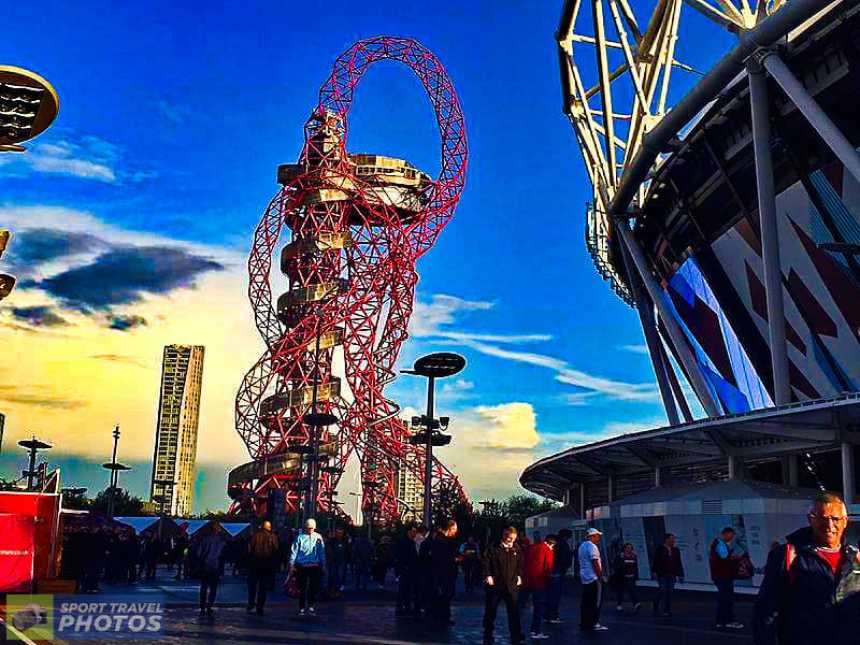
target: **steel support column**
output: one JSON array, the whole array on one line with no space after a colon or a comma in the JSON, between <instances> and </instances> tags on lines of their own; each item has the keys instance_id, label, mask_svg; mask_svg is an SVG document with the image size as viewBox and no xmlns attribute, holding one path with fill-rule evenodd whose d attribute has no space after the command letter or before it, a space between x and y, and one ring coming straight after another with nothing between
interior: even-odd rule
<instances>
[{"instance_id":1,"label":"steel support column","mask_svg":"<svg viewBox=\"0 0 860 645\"><path fill-rule=\"evenodd\" d=\"M737 456L732 455L728 457L728 477L730 480L743 479L743 461Z\"/></svg>"},{"instance_id":2,"label":"steel support column","mask_svg":"<svg viewBox=\"0 0 860 645\"><path fill-rule=\"evenodd\" d=\"M643 291L626 248L622 245L624 263L627 270L629 286L634 299L651 361L666 414L671 425L678 425L680 421L678 413L666 372L668 366L663 362L659 339L653 312L653 306L649 297Z\"/></svg>"},{"instance_id":3,"label":"steel support column","mask_svg":"<svg viewBox=\"0 0 860 645\"><path fill-rule=\"evenodd\" d=\"M674 396L674 398L679 407L685 423L691 423L693 419L689 404L681 387L675 369L670 360L669 356L663 343L663 336L657 336L661 339L660 348L659 346L661 359L665 367Z\"/></svg>"},{"instance_id":4,"label":"steel support column","mask_svg":"<svg viewBox=\"0 0 860 645\"><path fill-rule=\"evenodd\" d=\"M719 409L711 394L706 382L692 353L683 332L666 302L664 292L650 272L644 255L628 225L623 222L619 222L615 228L621 242L626 249L650 297L655 304L661 319L681 361L695 391L707 415L712 416L719 416Z\"/></svg>"},{"instance_id":5,"label":"steel support column","mask_svg":"<svg viewBox=\"0 0 860 645\"><path fill-rule=\"evenodd\" d=\"M773 398L776 405L790 404L791 396L788 364L780 255L771 148L771 137L767 78L758 61L752 60L748 65L753 139L758 199L760 229L770 348L773 379Z\"/></svg>"},{"instance_id":6,"label":"steel support column","mask_svg":"<svg viewBox=\"0 0 860 645\"><path fill-rule=\"evenodd\" d=\"M841 443L842 474L843 498L847 504L853 503L855 492L855 469L854 448L853 444L847 443Z\"/></svg>"},{"instance_id":7,"label":"steel support column","mask_svg":"<svg viewBox=\"0 0 860 645\"><path fill-rule=\"evenodd\" d=\"M662 470L659 466L654 468L654 486L657 487L661 486L662 482Z\"/></svg>"},{"instance_id":8,"label":"steel support column","mask_svg":"<svg viewBox=\"0 0 860 645\"><path fill-rule=\"evenodd\" d=\"M782 485L794 487L798 486L799 478L799 459L798 455L786 455L781 459L782 477Z\"/></svg>"},{"instance_id":9,"label":"steel support column","mask_svg":"<svg viewBox=\"0 0 860 645\"><path fill-rule=\"evenodd\" d=\"M586 519L586 510L585 505L586 497L585 484L580 482L579 487L580 511L581 519Z\"/></svg>"},{"instance_id":10,"label":"steel support column","mask_svg":"<svg viewBox=\"0 0 860 645\"><path fill-rule=\"evenodd\" d=\"M810 94L789 68L774 51L764 51L761 57L761 62L767 70L836 156L843 164L845 169L860 183L860 157L853 146Z\"/></svg>"}]
</instances>

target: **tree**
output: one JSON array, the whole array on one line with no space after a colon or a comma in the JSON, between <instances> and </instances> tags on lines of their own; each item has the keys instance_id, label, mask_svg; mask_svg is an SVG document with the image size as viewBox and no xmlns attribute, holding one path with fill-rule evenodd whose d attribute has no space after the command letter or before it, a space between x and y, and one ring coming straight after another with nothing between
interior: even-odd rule
<instances>
[{"instance_id":1,"label":"tree","mask_svg":"<svg viewBox=\"0 0 860 645\"><path fill-rule=\"evenodd\" d=\"M113 514L116 516L136 516L143 515L143 501L129 493L125 489L117 488L115 492L114 499ZM107 490L99 492L96 497L90 504L90 510L105 514L107 514L109 499L109 494Z\"/></svg>"},{"instance_id":2,"label":"tree","mask_svg":"<svg viewBox=\"0 0 860 645\"><path fill-rule=\"evenodd\" d=\"M529 495L513 495L502 502L502 510L503 514L511 524L521 530L525 528L525 520L529 517L545 512L553 510L559 507L558 503L548 500L539 498Z\"/></svg>"}]
</instances>

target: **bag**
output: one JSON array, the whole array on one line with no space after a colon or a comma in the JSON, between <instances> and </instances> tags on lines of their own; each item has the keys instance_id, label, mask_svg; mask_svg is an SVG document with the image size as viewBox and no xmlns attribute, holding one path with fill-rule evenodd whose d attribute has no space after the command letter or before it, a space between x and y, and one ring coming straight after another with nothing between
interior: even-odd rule
<instances>
[{"instance_id":1,"label":"bag","mask_svg":"<svg viewBox=\"0 0 860 645\"><path fill-rule=\"evenodd\" d=\"M743 554L740 558L736 560L735 571L735 579L740 580L749 580L755 575L755 568L748 554Z\"/></svg>"},{"instance_id":2,"label":"bag","mask_svg":"<svg viewBox=\"0 0 860 645\"><path fill-rule=\"evenodd\" d=\"M290 574L287 578L284 583L284 590L288 597L296 599L299 597L300 593L298 583L294 574Z\"/></svg>"}]
</instances>

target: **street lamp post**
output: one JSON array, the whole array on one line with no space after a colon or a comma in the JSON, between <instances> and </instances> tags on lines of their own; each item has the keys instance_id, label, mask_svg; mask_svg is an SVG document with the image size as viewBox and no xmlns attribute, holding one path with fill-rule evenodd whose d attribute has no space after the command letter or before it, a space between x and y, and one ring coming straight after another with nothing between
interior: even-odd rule
<instances>
[{"instance_id":1,"label":"street lamp post","mask_svg":"<svg viewBox=\"0 0 860 645\"><path fill-rule=\"evenodd\" d=\"M108 517L112 518L114 513L115 499L115 495L118 484L118 476L120 471L127 471L132 469L127 465L117 462L116 458L120 433L119 425L116 425L113 432L113 438L114 440L112 458L110 462L103 464L102 467L110 471L110 483L108 491L108 504L107 513Z\"/></svg>"},{"instance_id":2,"label":"street lamp post","mask_svg":"<svg viewBox=\"0 0 860 645\"><path fill-rule=\"evenodd\" d=\"M18 445L29 450L29 456L28 469L22 473L27 479L27 490L33 490L34 486L34 480L38 474L36 467L36 462L38 451L52 449L51 445L40 441L33 435L31 439L19 441Z\"/></svg>"},{"instance_id":3,"label":"street lamp post","mask_svg":"<svg viewBox=\"0 0 860 645\"><path fill-rule=\"evenodd\" d=\"M56 117L59 109L59 100L56 92L48 81L34 72L15 66L0 65L0 93L4 105L0 107L0 152L22 152L26 149L21 144L37 136L49 127ZM8 296L15 286L16 277L0 272L0 301ZM9 231L0 229L0 256L1 258L11 236Z\"/></svg>"},{"instance_id":4,"label":"street lamp post","mask_svg":"<svg viewBox=\"0 0 860 645\"><path fill-rule=\"evenodd\" d=\"M434 418L435 396L434 388L436 379L452 376L462 371L466 364L465 358L458 354L447 352L441 352L424 356L418 359L411 370L402 370L402 373L423 376L428 379L427 409L424 417L413 417L412 421L413 429L421 429L419 433L410 438L410 443L418 445L423 443L425 447L425 465L423 523L429 528L431 523L433 447L447 445L451 440L450 435L443 435L440 430L447 430L449 417Z\"/></svg>"}]
</instances>

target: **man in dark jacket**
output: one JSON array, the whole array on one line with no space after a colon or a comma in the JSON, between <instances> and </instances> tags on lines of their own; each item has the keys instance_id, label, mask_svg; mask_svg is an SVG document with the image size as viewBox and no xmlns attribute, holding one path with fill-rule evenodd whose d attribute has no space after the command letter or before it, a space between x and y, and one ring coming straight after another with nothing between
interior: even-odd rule
<instances>
[{"instance_id":1,"label":"man in dark jacket","mask_svg":"<svg viewBox=\"0 0 860 645\"><path fill-rule=\"evenodd\" d=\"M395 573L398 578L398 586L396 612L398 616L410 614L413 610L413 602L417 571L418 557L418 552L415 545L416 528L411 525L396 543L394 553L394 561Z\"/></svg>"},{"instance_id":2,"label":"man in dark jacket","mask_svg":"<svg viewBox=\"0 0 860 645\"><path fill-rule=\"evenodd\" d=\"M727 526L721 531L720 536L712 541L709 550L709 562L711 577L717 589L717 601L716 624L718 629L743 629L744 625L735 619L734 608L734 582L737 572L737 562L740 557L735 551L734 540L735 532L732 527Z\"/></svg>"},{"instance_id":3,"label":"man in dark jacket","mask_svg":"<svg viewBox=\"0 0 860 645\"><path fill-rule=\"evenodd\" d=\"M569 543L573 532L565 528L558 531L558 540L554 550L553 570L547 596L545 619L550 623L558 624L563 622L559 615L559 606L564 587L566 576L574 561L574 555Z\"/></svg>"},{"instance_id":4,"label":"man in dark jacket","mask_svg":"<svg viewBox=\"0 0 860 645\"><path fill-rule=\"evenodd\" d=\"M249 565L248 582L248 601L247 610L249 614L256 608L257 615L262 615L268 589L273 586L279 546L278 538L272 531L271 523L265 520L258 531L251 537L248 548Z\"/></svg>"},{"instance_id":5,"label":"man in dark jacket","mask_svg":"<svg viewBox=\"0 0 860 645\"><path fill-rule=\"evenodd\" d=\"M421 546L421 557L425 558L430 573L431 585L429 604L429 615L438 622L452 624L451 613L451 601L454 595L457 572L457 549L456 537L458 529L456 521L450 520L431 538L424 541Z\"/></svg>"},{"instance_id":6,"label":"man in dark jacket","mask_svg":"<svg viewBox=\"0 0 860 645\"><path fill-rule=\"evenodd\" d=\"M860 555L857 548L845 542L845 530L848 524L847 509L840 497L823 492L815 500L808 516L809 526L788 535L786 544L772 550L768 558L763 582L755 605L753 625L756 645L810 645L825 641L832 645L856 645L860 640Z\"/></svg>"},{"instance_id":7,"label":"man in dark jacket","mask_svg":"<svg viewBox=\"0 0 860 645\"><path fill-rule=\"evenodd\" d=\"M658 580L658 593L653 604L653 612L655 616L659 614L661 601L663 605L662 616L671 617L671 598L676 580L683 581L684 571L679 549L675 546L677 537L671 533L667 533L664 538L663 544L656 549L652 561L652 575Z\"/></svg>"},{"instance_id":8,"label":"man in dark jacket","mask_svg":"<svg viewBox=\"0 0 860 645\"><path fill-rule=\"evenodd\" d=\"M500 543L491 547L485 551L482 560L486 597L483 623L484 631L484 645L491 645L494 640L493 632L499 602L503 601L505 605L511 641L512 645L523 642L524 636L521 631L520 619L517 601L518 592L522 582L522 571L523 557L516 543L517 533L515 528L509 527L504 530Z\"/></svg>"},{"instance_id":9,"label":"man in dark jacket","mask_svg":"<svg viewBox=\"0 0 860 645\"><path fill-rule=\"evenodd\" d=\"M213 607L223 567L224 550L226 543L222 535L220 525L214 521L206 530L206 534L199 538L191 549L191 561L194 572L200 579L200 616L213 616Z\"/></svg>"}]
</instances>

